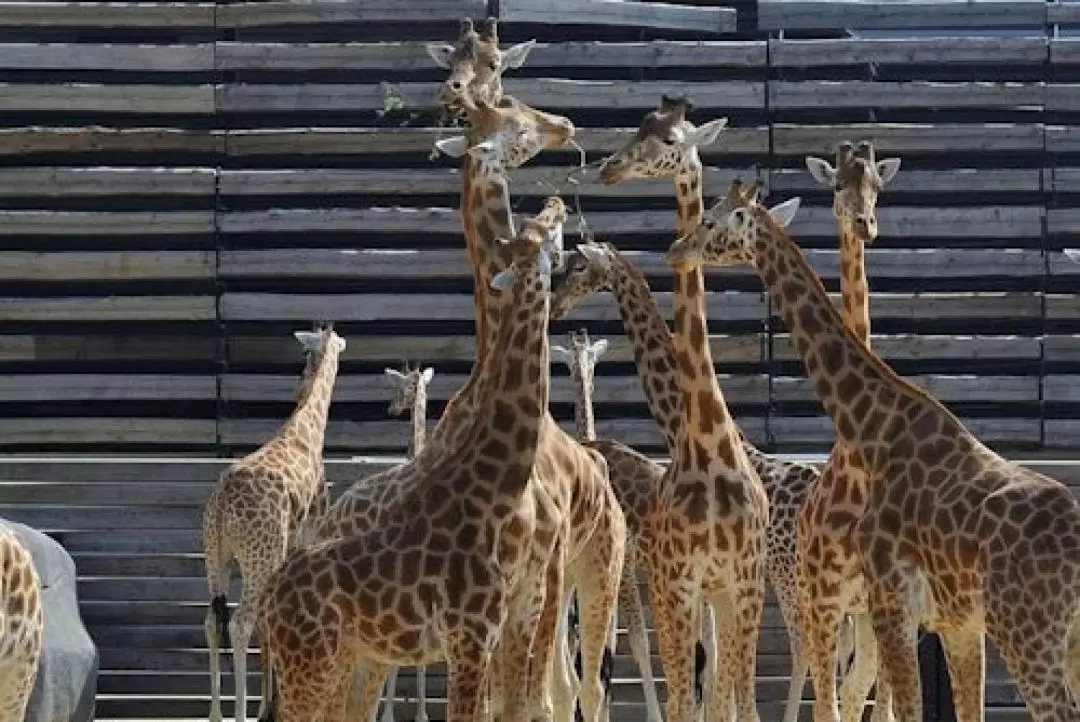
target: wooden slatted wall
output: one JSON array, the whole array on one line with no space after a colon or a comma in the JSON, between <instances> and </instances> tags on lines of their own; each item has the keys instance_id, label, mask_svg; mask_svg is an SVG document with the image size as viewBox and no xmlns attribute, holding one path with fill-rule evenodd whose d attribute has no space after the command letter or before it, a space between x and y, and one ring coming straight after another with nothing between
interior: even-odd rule
<instances>
[{"instance_id":1,"label":"wooden slatted wall","mask_svg":"<svg viewBox=\"0 0 1080 722\"><path fill-rule=\"evenodd\" d=\"M407 423L387 418L383 367L407 359L435 365L431 416L464 380L472 361L470 282L455 207L460 179L454 161L430 158L433 94L445 71L432 67L421 41L452 39L459 18L486 14L485 0L362 0L329 4L163 2L117 3L0 2L0 441L2 451L229 456L264 441L287 413L300 363L290 331L332 317L349 340L328 435L329 455L402 453ZM1080 354L1080 306L1073 292L1080 270L1061 255L1080 225L1074 202L1080 193L1080 43L1051 31L1080 21L1079 6L1041 2L858 2L761 0L728 8L628 5L613 16L584 3L500 0L503 42L540 38L525 67L507 74L507 91L538 107L570 115L592 160L618 147L664 92L689 92L697 122L726 114L730 129L705 153L708 193L720 194L734 177L764 179L775 200L803 195L794 231L831 288L837 288L836 244L829 195L802 168L806 153L829 155L837 140L872 138L881 156L900 155L904 166L880 200L881 237L868 255L875 345L900 370L929 386L990 443L1008 453L1067 453L1080 426L1080 396L1073 383ZM201 623L205 593L196 533L200 505L221 464L22 464L0 463L0 514L58 533L79 560L84 615L103 652L100 718L202 717L208 707ZM757 280L747 269L709 273L712 345L729 403L754 441L783 453L826 450L833 435ZM670 309L670 275L659 256L671 240L674 218L671 184L639 182L608 189L589 177L580 188L587 225L640 260L665 311ZM599 432L659 453L661 441L648 418L614 303L601 296L552 331L558 335L584 324L613 345L597 372ZM528 213L576 161L576 153L544 153L510 181L519 212ZM768 610L759 667L763 716L783 698L788 661L778 613ZM843 25L865 28L1021 28L1027 36L870 39L840 32ZM619 659L618 719L640 719L640 694L628 656ZM989 693L995 719L1019 719L1016 693L995 661ZM570 424L570 390L565 368L555 366L554 412ZM337 482L361 476L361 466L333 464ZM564 25L539 25L544 6L559 8ZM384 113L388 88L405 99L405 109Z\"/></svg>"}]
</instances>

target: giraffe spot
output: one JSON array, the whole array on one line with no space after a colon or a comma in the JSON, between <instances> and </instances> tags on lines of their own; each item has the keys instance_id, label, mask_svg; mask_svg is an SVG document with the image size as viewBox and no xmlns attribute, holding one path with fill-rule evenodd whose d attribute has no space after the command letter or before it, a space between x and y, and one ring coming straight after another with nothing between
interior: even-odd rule
<instances>
[{"instance_id":1,"label":"giraffe spot","mask_svg":"<svg viewBox=\"0 0 1080 722\"><path fill-rule=\"evenodd\" d=\"M704 320L699 316L695 315L690 317L689 339L692 348L700 351L705 345L705 338L706 334L704 324Z\"/></svg>"},{"instance_id":2,"label":"giraffe spot","mask_svg":"<svg viewBox=\"0 0 1080 722\"><path fill-rule=\"evenodd\" d=\"M680 368L680 372L685 376L691 378L695 377L695 369L690 357L689 354L684 351L679 351L677 354L677 360Z\"/></svg>"},{"instance_id":3,"label":"giraffe spot","mask_svg":"<svg viewBox=\"0 0 1080 722\"><path fill-rule=\"evenodd\" d=\"M697 392L697 401L699 416L699 428L703 434L712 434L714 429L723 425L726 416L722 407L722 402L713 394L711 388Z\"/></svg>"},{"instance_id":4,"label":"giraffe spot","mask_svg":"<svg viewBox=\"0 0 1080 722\"><path fill-rule=\"evenodd\" d=\"M397 634L395 638L395 645L400 649L414 650L420 648L420 631L415 630L402 631Z\"/></svg>"},{"instance_id":5,"label":"giraffe spot","mask_svg":"<svg viewBox=\"0 0 1080 722\"><path fill-rule=\"evenodd\" d=\"M797 312L797 322L793 325L798 337L806 338L808 342L815 336L819 334L823 331L823 325L818 317L816 309L812 306L807 305L799 308ZM798 288L795 293L798 294Z\"/></svg>"},{"instance_id":6,"label":"giraffe spot","mask_svg":"<svg viewBox=\"0 0 1080 722\"><path fill-rule=\"evenodd\" d=\"M471 523L465 523L458 531L456 539L457 544L457 548L468 550L476 547L479 531L475 524Z\"/></svg>"},{"instance_id":7,"label":"giraffe spot","mask_svg":"<svg viewBox=\"0 0 1080 722\"><path fill-rule=\"evenodd\" d=\"M517 401L517 405L520 412L527 417L532 418L536 418L540 416L542 412L539 405L535 399L529 396L520 396Z\"/></svg>"},{"instance_id":8,"label":"giraffe spot","mask_svg":"<svg viewBox=\"0 0 1080 722\"><path fill-rule=\"evenodd\" d=\"M835 390L838 397L844 402L848 403L852 402L863 389L863 380L853 371L848 371L843 377L838 380L835 386ZM863 414L858 415L863 417Z\"/></svg>"}]
</instances>

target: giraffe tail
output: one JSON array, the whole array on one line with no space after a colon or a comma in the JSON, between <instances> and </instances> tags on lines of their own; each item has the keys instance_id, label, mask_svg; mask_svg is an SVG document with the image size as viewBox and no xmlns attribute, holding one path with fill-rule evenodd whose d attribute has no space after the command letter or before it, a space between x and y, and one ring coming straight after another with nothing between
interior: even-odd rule
<instances>
[{"instance_id":1,"label":"giraffe tail","mask_svg":"<svg viewBox=\"0 0 1080 722\"><path fill-rule=\"evenodd\" d=\"M218 627L218 631L221 647L232 647L229 630L229 624L231 613L227 603L226 595L222 594L214 597L211 601L211 606Z\"/></svg>"}]
</instances>

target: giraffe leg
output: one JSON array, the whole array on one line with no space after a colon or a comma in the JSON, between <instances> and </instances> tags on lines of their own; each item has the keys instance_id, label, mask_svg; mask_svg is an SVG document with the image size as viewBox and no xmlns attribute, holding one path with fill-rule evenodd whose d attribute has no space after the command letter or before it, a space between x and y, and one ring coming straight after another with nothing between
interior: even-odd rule
<instances>
[{"instance_id":1,"label":"giraffe leg","mask_svg":"<svg viewBox=\"0 0 1080 722\"><path fill-rule=\"evenodd\" d=\"M1041 628L1033 625L1029 614L1013 609L1003 620L997 615L991 615L988 608L987 621L991 638L1002 657L1010 674L1015 678L1032 722L1078 722L1080 713L1070 691L1069 675L1076 672L1068 668L1077 665L1076 659L1066 659L1067 652L1075 655L1075 649L1068 649L1069 626L1056 619L1047 624L1048 619L1040 616L1044 623Z\"/></svg>"},{"instance_id":2,"label":"giraffe leg","mask_svg":"<svg viewBox=\"0 0 1080 722\"><path fill-rule=\"evenodd\" d=\"M885 681L879 673L875 686L874 701L874 706L871 713L871 722L895 722L891 690Z\"/></svg>"},{"instance_id":3,"label":"giraffe leg","mask_svg":"<svg viewBox=\"0 0 1080 722\"><path fill-rule=\"evenodd\" d=\"M626 625L632 657L636 662L642 682L646 707L646 722L663 722L653 676L649 644L644 618L643 606L638 587L636 569L633 564L625 564L620 580L618 613L620 620Z\"/></svg>"},{"instance_id":4,"label":"giraffe leg","mask_svg":"<svg viewBox=\"0 0 1080 722\"><path fill-rule=\"evenodd\" d=\"M876 679L878 670L878 648L869 614L853 614L855 651L853 663L846 673L840 688L841 716L843 722L860 722L863 718L863 713L867 699ZM839 627L836 639L839 659L840 633ZM840 624L844 623L842 618Z\"/></svg>"},{"instance_id":5,"label":"giraffe leg","mask_svg":"<svg viewBox=\"0 0 1080 722\"><path fill-rule=\"evenodd\" d=\"M692 686L694 643L701 628L697 622L699 605L695 593L681 573L652 559L649 564L649 582L650 598L664 671L667 681L667 722L692 722L694 715L693 693Z\"/></svg>"},{"instance_id":6,"label":"giraffe leg","mask_svg":"<svg viewBox=\"0 0 1080 722\"><path fill-rule=\"evenodd\" d=\"M388 679L389 675L397 671L398 667L393 667L367 659L359 661L351 678L348 691L347 718L351 720L364 720L368 722L375 722L379 700L384 688L389 689L393 688Z\"/></svg>"},{"instance_id":7,"label":"giraffe leg","mask_svg":"<svg viewBox=\"0 0 1080 722\"><path fill-rule=\"evenodd\" d=\"M695 717L700 722L715 718L730 720L734 709L733 689L730 684L718 683L719 667L721 648L720 635L729 631L726 619L718 628L711 604L703 601L700 607L702 634L695 646L695 694L699 699Z\"/></svg>"},{"instance_id":8,"label":"giraffe leg","mask_svg":"<svg viewBox=\"0 0 1080 722\"><path fill-rule=\"evenodd\" d=\"M611 546L602 543L597 545L579 586L579 593L581 620L581 648L582 664L581 687L581 706L585 722L599 722L608 707L602 679L602 663L614 620L623 561L623 555L616 546L613 554Z\"/></svg>"},{"instance_id":9,"label":"giraffe leg","mask_svg":"<svg viewBox=\"0 0 1080 722\"><path fill-rule=\"evenodd\" d=\"M415 722L428 722L428 717L426 709L426 677L425 666L422 665L417 667L415 672L416 686L417 707L415 719Z\"/></svg>"},{"instance_id":10,"label":"giraffe leg","mask_svg":"<svg viewBox=\"0 0 1080 722\"><path fill-rule=\"evenodd\" d=\"M447 667L447 707L446 722L486 722L487 710L485 699L487 686L486 677L491 664L492 652L490 647L477 642L475 636L462 633L449 645Z\"/></svg>"},{"instance_id":11,"label":"giraffe leg","mask_svg":"<svg viewBox=\"0 0 1080 722\"><path fill-rule=\"evenodd\" d=\"M562 587L562 598L556 610L550 610L545 604L544 624L552 611L558 616L558 626L554 639L555 651L552 657L552 671L551 700L544 702L541 689L531 690L535 700L531 707L545 715L552 714L548 719L569 720L572 713L575 719L580 715L578 704L580 680L575 668L575 660L580 660L580 644L573 650L569 628L569 616L560 612L570 604L576 592L571 586ZM549 572L548 585L549 591L554 585L562 586L562 581L556 582L554 578L557 574L562 579L562 573L552 568Z\"/></svg>"},{"instance_id":12,"label":"giraffe leg","mask_svg":"<svg viewBox=\"0 0 1080 722\"><path fill-rule=\"evenodd\" d=\"M923 718L921 685L916 652L919 620L915 613L905 604L908 599L917 598L908 580L896 572L887 581L880 579L871 585L869 591L869 606L873 629L878 644L879 676L889 687L893 696L893 710L898 722L922 722Z\"/></svg>"},{"instance_id":13,"label":"giraffe leg","mask_svg":"<svg viewBox=\"0 0 1080 722\"><path fill-rule=\"evenodd\" d=\"M263 640L260 644L261 684L260 701L258 715L259 722L275 722L275 701L274 696L275 684L272 664L269 663L269 656L266 644Z\"/></svg>"},{"instance_id":14,"label":"giraffe leg","mask_svg":"<svg viewBox=\"0 0 1080 722\"><path fill-rule=\"evenodd\" d=\"M938 633L944 648L951 684L957 722L981 722L984 718L985 676L985 652L984 635L980 629L940 629Z\"/></svg>"},{"instance_id":15,"label":"giraffe leg","mask_svg":"<svg viewBox=\"0 0 1080 722\"><path fill-rule=\"evenodd\" d=\"M30 645L19 654L18 658L0 664L0 722L23 722L36 679L40 655L41 637L39 633L36 646Z\"/></svg>"},{"instance_id":16,"label":"giraffe leg","mask_svg":"<svg viewBox=\"0 0 1080 722\"><path fill-rule=\"evenodd\" d=\"M247 714L246 688L247 684L247 659L249 646L253 632L255 623L254 615L245 599L240 605L229 623L230 634L233 644L233 663L235 694L235 716L236 722L245 722Z\"/></svg>"},{"instance_id":17,"label":"giraffe leg","mask_svg":"<svg viewBox=\"0 0 1080 722\"><path fill-rule=\"evenodd\" d=\"M783 718L783 722L797 722L802 700L802 695L809 668L807 655L801 629L799 628L797 591L790 585L774 584L774 590L788 634L792 666L788 691Z\"/></svg>"},{"instance_id":18,"label":"giraffe leg","mask_svg":"<svg viewBox=\"0 0 1080 722\"><path fill-rule=\"evenodd\" d=\"M215 537L203 543L206 553L206 572L210 601L204 621L204 628L209 656L211 705L208 722L222 722L223 716L221 708L221 645L228 646L230 641L227 637L230 611L227 604L226 593L229 586L229 577L228 568L219 551L220 547ZM204 531L204 536L217 533L214 531Z\"/></svg>"},{"instance_id":19,"label":"giraffe leg","mask_svg":"<svg viewBox=\"0 0 1080 722\"><path fill-rule=\"evenodd\" d=\"M837 601L838 595L816 597L810 600L806 610L806 635L807 655L814 691L813 718L814 722L839 722L840 714L836 686L837 653L836 640L838 626L842 618L842 612Z\"/></svg>"},{"instance_id":20,"label":"giraffe leg","mask_svg":"<svg viewBox=\"0 0 1080 722\"><path fill-rule=\"evenodd\" d=\"M204 623L204 627L208 650L209 660L211 706L209 716L209 722L222 722L223 717L221 707L221 672L220 665L221 643L219 631L219 619L213 601L208 608ZM224 597L218 597L222 600L220 604L225 605Z\"/></svg>"},{"instance_id":21,"label":"giraffe leg","mask_svg":"<svg viewBox=\"0 0 1080 722\"><path fill-rule=\"evenodd\" d=\"M502 678L503 707L502 716L506 722L524 721L528 716L528 696L532 681L542 687L546 670L534 659L530 666L530 654L536 651L535 642L540 621L545 605L545 584L521 584L510 600L509 616L502 632L500 661ZM550 635L546 641L549 645L554 642L554 630L558 624L554 619ZM544 665L550 663L550 655L543 660Z\"/></svg>"},{"instance_id":22,"label":"giraffe leg","mask_svg":"<svg viewBox=\"0 0 1080 722\"><path fill-rule=\"evenodd\" d=\"M385 692L383 700L383 704L382 713L380 718L381 722L394 722L394 708L396 700L396 686L399 667L395 666L389 670L385 685Z\"/></svg>"}]
</instances>

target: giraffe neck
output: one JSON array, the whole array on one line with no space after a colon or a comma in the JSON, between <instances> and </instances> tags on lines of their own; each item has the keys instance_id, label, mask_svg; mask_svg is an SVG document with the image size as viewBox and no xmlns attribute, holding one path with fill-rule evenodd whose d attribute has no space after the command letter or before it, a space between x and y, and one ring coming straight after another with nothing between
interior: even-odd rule
<instances>
[{"instance_id":1,"label":"giraffe neck","mask_svg":"<svg viewBox=\"0 0 1080 722\"><path fill-rule=\"evenodd\" d=\"M705 303L706 296L702 267L698 265L691 269L676 269L674 283L674 348L678 366L683 405L685 439L694 440L710 450L737 445L738 435L717 382L709 343ZM702 218L701 164L695 152L686 170L675 177L680 237L684 237L695 231Z\"/></svg>"},{"instance_id":2,"label":"giraffe neck","mask_svg":"<svg viewBox=\"0 0 1080 722\"><path fill-rule=\"evenodd\" d=\"M938 429L946 434L967 435L960 422L928 393L900 377L846 326L839 312L830 300L820 279L809 266L803 253L787 233L765 218L765 211L759 210L754 222L760 225L754 243L754 263L784 322L791 331L795 348L803 360L816 392L837 430L838 440L857 450L872 475L880 476L884 470L892 443L910 429L912 422L930 413L938 417Z\"/></svg>"},{"instance_id":3,"label":"giraffe neck","mask_svg":"<svg viewBox=\"0 0 1080 722\"><path fill-rule=\"evenodd\" d=\"M621 253L614 252L611 287L618 306L625 330L633 346L636 369L652 416L662 432L668 453L674 457L683 423L682 412L682 398L679 388L674 348L670 331L652 295L646 278L637 266Z\"/></svg>"},{"instance_id":4,"label":"giraffe neck","mask_svg":"<svg viewBox=\"0 0 1080 722\"><path fill-rule=\"evenodd\" d=\"M575 422L578 439L582 441L596 441L596 436L592 396L593 392L593 383L586 375L583 369L577 369L571 375L576 387Z\"/></svg>"},{"instance_id":5,"label":"giraffe neck","mask_svg":"<svg viewBox=\"0 0 1080 722\"><path fill-rule=\"evenodd\" d=\"M407 453L409 458L414 458L423 450L426 428L427 390L423 383L417 380L411 412L411 433Z\"/></svg>"},{"instance_id":6,"label":"giraffe neck","mask_svg":"<svg viewBox=\"0 0 1080 722\"><path fill-rule=\"evenodd\" d=\"M846 222L840 222L840 249L841 271L840 283L842 302L841 316L844 322L863 343L869 345L870 333L869 291L865 265L865 245L847 226Z\"/></svg>"},{"instance_id":7,"label":"giraffe neck","mask_svg":"<svg viewBox=\"0 0 1080 722\"><path fill-rule=\"evenodd\" d=\"M328 347L323 353L313 374L308 394L304 403L298 406L283 428L280 436L289 440L292 444L301 448L306 456L315 464L322 455L328 414L339 365L339 351Z\"/></svg>"},{"instance_id":8,"label":"giraffe neck","mask_svg":"<svg viewBox=\"0 0 1080 722\"><path fill-rule=\"evenodd\" d=\"M474 318L476 346L476 360L468 380L449 401L432 434L432 442L441 441L449 429L471 413L477 406L476 394L494 334L498 333L497 324L492 323L493 305L489 284L491 277L501 269L497 248L498 238L514 238L514 231L511 216L509 194L505 179L497 175L481 176L479 162L466 153L462 172L463 182L460 203L463 228L470 263L473 272Z\"/></svg>"}]
</instances>

